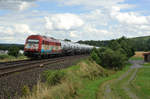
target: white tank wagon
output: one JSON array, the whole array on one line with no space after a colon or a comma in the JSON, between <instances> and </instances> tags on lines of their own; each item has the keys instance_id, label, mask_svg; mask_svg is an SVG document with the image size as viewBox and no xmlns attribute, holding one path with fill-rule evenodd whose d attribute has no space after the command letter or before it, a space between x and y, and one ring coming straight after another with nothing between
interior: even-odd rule
<instances>
[{"instance_id":1,"label":"white tank wagon","mask_svg":"<svg viewBox=\"0 0 150 99\"><path fill-rule=\"evenodd\" d=\"M59 40L61 44L61 48L63 53L66 54L83 54L90 53L90 52L94 47L95 46L84 45L86 44L81 44L73 42L66 41L60 40Z\"/></svg>"}]
</instances>

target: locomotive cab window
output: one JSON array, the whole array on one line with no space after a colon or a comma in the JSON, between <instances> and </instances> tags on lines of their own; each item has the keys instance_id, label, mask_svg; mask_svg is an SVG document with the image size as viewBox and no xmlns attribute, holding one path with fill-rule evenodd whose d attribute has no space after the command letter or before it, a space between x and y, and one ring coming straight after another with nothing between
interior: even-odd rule
<instances>
[{"instance_id":1,"label":"locomotive cab window","mask_svg":"<svg viewBox=\"0 0 150 99\"><path fill-rule=\"evenodd\" d=\"M39 46L39 40L35 39L29 39L28 38L27 43L25 46L26 49L36 49L37 50Z\"/></svg>"},{"instance_id":2,"label":"locomotive cab window","mask_svg":"<svg viewBox=\"0 0 150 99\"><path fill-rule=\"evenodd\" d=\"M27 43L28 43L32 44L30 43L34 44L38 44L39 42L39 40L33 39L28 39Z\"/></svg>"}]
</instances>

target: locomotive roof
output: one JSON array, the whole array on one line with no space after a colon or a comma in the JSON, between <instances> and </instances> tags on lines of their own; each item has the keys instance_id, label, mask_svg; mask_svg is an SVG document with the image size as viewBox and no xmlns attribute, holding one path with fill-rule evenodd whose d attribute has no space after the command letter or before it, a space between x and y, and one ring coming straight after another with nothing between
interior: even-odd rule
<instances>
[{"instance_id":1,"label":"locomotive roof","mask_svg":"<svg viewBox=\"0 0 150 99\"><path fill-rule=\"evenodd\" d=\"M32 35L28 37L34 36L35 38L36 36L42 38L43 40L50 41L58 42L60 41L52 37L50 37L39 35Z\"/></svg>"}]
</instances>

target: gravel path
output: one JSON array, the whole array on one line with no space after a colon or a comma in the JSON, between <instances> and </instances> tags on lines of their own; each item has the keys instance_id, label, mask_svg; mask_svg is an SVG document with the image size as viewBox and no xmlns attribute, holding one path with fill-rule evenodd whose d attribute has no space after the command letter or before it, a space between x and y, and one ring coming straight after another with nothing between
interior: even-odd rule
<instances>
[{"instance_id":1,"label":"gravel path","mask_svg":"<svg viewBox=\"0 0 150 99\"><path fill-rule=\"evenodd\" d=\"M102 85L102 90L104 91L101 91L105 93L103 93L103 97L100 99L123 99L122 97L115 94L114 93L115 88L112 89L112 85L117 84L120 82L121 83L121 86L117 86L124 90L125 94L128 95L129 98L132 99L139 99L135 93L131 91L130 87L129 86L131 85L131 81L134 80L135 76L136 78L136 74L139 68L141 68L143 63L145 63L141 60L133 60L135 61L130 61L131 64L133 64L126 73L125 73L118 78L116 79L114 79L110 81L108 81ZM124 80L126 81L122 82L120 81Z\"/></svg>"}]
</instances>

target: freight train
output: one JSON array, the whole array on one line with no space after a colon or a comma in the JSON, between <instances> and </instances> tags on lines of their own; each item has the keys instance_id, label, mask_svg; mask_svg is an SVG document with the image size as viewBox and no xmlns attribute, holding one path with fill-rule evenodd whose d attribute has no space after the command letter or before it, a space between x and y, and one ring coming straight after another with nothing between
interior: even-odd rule
<instances>
[{"instance_id":1,"label":"freight train","mask_svg":"<svg viewBox=\"0 0 150 99\"><path fill-rule=\"evenodd\" d=\"M90 52L93 48L93 46L86 45L84 44L80 44L72 42L61 40L55 39L51 37L44 36L38 35L33 35L29 36L26 40L26 42L24 48L24 52L25 56L33 58L48 58L53 56L68 55L85 54L90 53Z\"/></svg>"}]
</instances>

